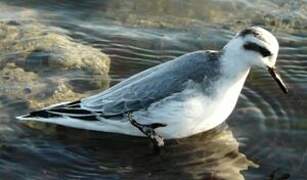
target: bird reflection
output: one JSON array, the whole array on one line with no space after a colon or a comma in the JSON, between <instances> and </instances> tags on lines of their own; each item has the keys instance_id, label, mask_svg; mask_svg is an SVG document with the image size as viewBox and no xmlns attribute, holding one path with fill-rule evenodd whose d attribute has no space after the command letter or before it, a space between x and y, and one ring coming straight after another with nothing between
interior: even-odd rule
<instances>
[{"instance_id":1,"label":"bird reflection","mask_svg":"<svg viewBox=\"0 0 307 180\"><path fill-rule=\"evenodd\" d=\"M95 162L92 162L93 167L92 172L96 167L96 173L115 173L125 179L210 179L245 179L240 171L253 167L257 167L257 165L247 159L245 155L239 152L239 144L226 124L223 124L222 126L208 132L203 133L190 137L178 140L171 140L166 142L168 146L159 155L153 154L150 143L147 139L106 133L97 133L93 132L76 130L62 127L57 129L57 136L60 141L67 146L66 150L83 155ZM82 166L79 172L74 172L82 177ZM89 167L83 167L88 170ZM86 155L83 152L86 151Z\"/></svg>"}]
</instances>

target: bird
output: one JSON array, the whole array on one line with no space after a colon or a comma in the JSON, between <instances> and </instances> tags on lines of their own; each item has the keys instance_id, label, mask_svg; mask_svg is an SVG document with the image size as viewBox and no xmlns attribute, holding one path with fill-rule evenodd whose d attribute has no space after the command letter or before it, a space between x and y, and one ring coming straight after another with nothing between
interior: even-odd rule
<instances>
[{"instance_id":1,"label":"bird","mask_svg":"<svg viewBox=\"0 0 307 180\"><path fill-rule=\"evenodd\" d=\"M149 138L157 149L163 147L165 139L176 139L190 136L213 129L223 123L234 109L249 72L252 67L267 69L270 74L284 93L288 93L288 88L278 73L275 66L279 49L279 43L275 36L264 28L257 26L251 26L240 31L220 50L199 50L187 53L172 60L165 62L136 74L100 93L74 101L60 103L16 117L24 121L30 120L56 124L69 127L89 130L123 134L133 136L140 136Z\"/></svg>"}]
</instances>

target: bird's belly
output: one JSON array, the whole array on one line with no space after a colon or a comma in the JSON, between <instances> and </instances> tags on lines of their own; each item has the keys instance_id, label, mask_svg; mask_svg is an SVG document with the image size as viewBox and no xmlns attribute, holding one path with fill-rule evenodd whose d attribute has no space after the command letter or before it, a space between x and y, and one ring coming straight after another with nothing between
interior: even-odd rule
<instances>
[{"instance_id":1,"label":"bird's belly","mask_svg":"<svg viewBox=\"0 0 307 180\"><path fill-rule=\"evenodd\" d=\"M162 128L158 128L156 131L166 138L182 138L206 131L207 131L216 127L226 120L226 119L231 113L235 106L243 84L243 82L239 82L234 84L225 89L223 88L214 95L207 96L203 93L195 91L181 95L180 98L168 98L153 104L145 111L140 111L136 113L136 118L140 120L142 124L159 123L164 123L168 125Z\"/></svg>"},{"instance_id":2,"label":"bird's belly","mask_svg":"<svg viewBox=\"0 0 307 180\"><path fill-rule=\"evenodd\" d=\"M162 102L161 104L157 104L147 109L147 111L141 111L135 114L136 119L141 123L145 124L158 123L164 123L168 125L165 127L156 129L156 131L164 137L169 139L174 138L180 138L189 136L205 131L209 130L217 126L223 122L227 117L233 109L234 105L230 107L223 107L224 112L220 112L219 108L221 108L223 102L219 100L212 101L211 99L203 95L199 95L188 98L184 101L174 101Z\"/></svg>"}]
</instances>

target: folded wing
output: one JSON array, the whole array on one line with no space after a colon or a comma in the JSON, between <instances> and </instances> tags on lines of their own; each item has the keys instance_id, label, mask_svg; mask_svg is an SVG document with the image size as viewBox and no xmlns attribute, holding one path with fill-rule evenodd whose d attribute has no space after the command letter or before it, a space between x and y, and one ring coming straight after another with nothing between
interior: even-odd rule
<instances>
[{"instance_id":1,"label":"folded wing","mask_svg":"<svg viewBox=\"0 0 307 180\"><path fill-rule=\"evenodd\" d=\"M120 83L105 91L93 96L81 100L81 108L88 111L94 112L98 112L104 117L121 115L125 113L147 108L153 103L158 101L172 94L182 91L186 86L188 81L191 80L197 82L203 81L205 79L211 79L210 75L217 74L218 68L212 68L212 63L218 64L218 53L211 51L198 51L184 55L166 63L156 66L134 76Z\"/></svg>"}]
</instances>

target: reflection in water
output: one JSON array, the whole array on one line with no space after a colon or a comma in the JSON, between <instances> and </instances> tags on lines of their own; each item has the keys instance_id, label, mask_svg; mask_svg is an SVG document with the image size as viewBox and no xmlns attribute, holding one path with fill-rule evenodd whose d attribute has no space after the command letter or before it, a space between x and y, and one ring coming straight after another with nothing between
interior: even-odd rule
<instances>
[{"instance_id":1,"label":"reflection in water","mask_svg":"<svg viewBox=\"0 0 307 180\"><path fill-rule=\"evenodd\" d=\"M33 128L30 132L25 132L13 141L12 138L2 139L0 156L1 162L6 164L6 169L1 171L4 177L17 177L21 175L19 172L28 171L27 179L30 179L42 176L59 178L64 177L73 179L76 178L98 179L101 177L120 177L124 179L161 179L175 179L179 177L186 179L201 179L205 178L216 179L244 179L240 172L250 167L258 167L246 158L243 154L239 152L239 144L234 137L230 129L225 125L218 129L184 139L167 141L167 145L160 155L156 155L152 153L151 144L147 139L113 134L91 132L87 131L70 129L63 127L58 127L55 132L47 134L39 130L33 134ZM35 172L27 168L29 167L34 168ZM14 156L10 156L13 152Z\"/></svg>"},{"instance_id":2,"label":"reflection in water","mask_svg":"<svg viewBox=\"0 0 307 180\"><path fill-rule=\"evenodd\" d=\"M186 179L210 177L214 179L243 179L242 173L246 179L263 179L271 177L277 179L290 173L292 179L306 179L307 129L306 93L307 71L307 37L306 33L307 15L305 0L290 1L284 0L277 1L263 0L259 1L239 0L209 0L205 2L201 0L179 1L160 0L150 2L146 0L122 0L60 1L46 0L39 3L35 1L1 0L0 5L0 127L0 176L5 179L168 179ZM111 58L110 75L114 84L135 73L188 52L201 49L220 49L240 28L255 24L263 26L274 33L280 42L280 52L277 66L290 88L289 96L284 96L268 74L256 69L253 69L234 112L228 120L231 130L225 126L217 130L176 141L170 141L165 152L160 156L153 156L148 141L144 139L111 134L96 133L47 125L29 124L33 128L28 128L15 120L14 116L36 107L63 100L70 100L92 94L104 88L105 79L97 75L94 62L98 61L97 55L100 50ZM62 63L56 60L68 60L67 68L53 66L44 70L41 59L52 64ZM80 62L86 62L87 57L92 57L89 65L75 66ZM26 60L30 61L26 68L17 63ZM244 156L259 165L259 168L247 168L256 166ZM82 59L78 53L81 49L84 54ZM90 80L92 83L84 84Z\"/></svg>"}]
</instances>

